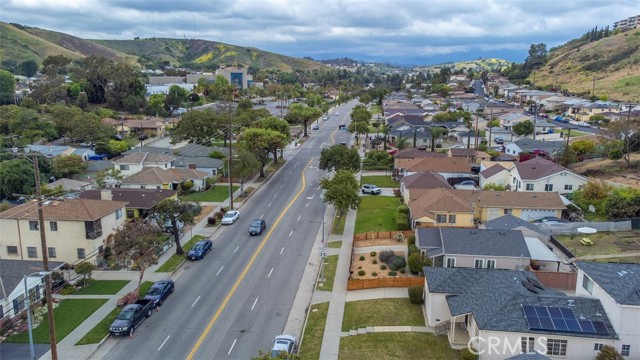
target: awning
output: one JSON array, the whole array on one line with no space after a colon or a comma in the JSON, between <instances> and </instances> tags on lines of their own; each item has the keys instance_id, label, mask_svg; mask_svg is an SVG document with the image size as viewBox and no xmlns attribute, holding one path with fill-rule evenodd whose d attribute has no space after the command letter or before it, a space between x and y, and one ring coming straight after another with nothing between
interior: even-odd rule
<instances>
[{"instance_id":1,"label":"awning","mask_svg":"<svg viewBox=\"0 0 640 360\"><path fill-rule=\"evenodd\" d=\"M538 238L532 237L524 237L532 260L547 261L560 262L561 260L545 245Z\"/></svg>"}]
</instances>

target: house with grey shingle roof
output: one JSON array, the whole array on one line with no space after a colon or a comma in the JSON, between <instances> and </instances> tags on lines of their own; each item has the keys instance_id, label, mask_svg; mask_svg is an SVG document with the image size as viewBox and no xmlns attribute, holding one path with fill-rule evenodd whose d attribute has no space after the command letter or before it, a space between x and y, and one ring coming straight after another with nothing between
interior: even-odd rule
<instances>
[{"instance_id":1,"label":"house with grey shingle roof","mask_svg":"<svg viewBox=\"0 0 640 360\"><path fill-rule=\"evenodd\" d=\"M229 150L228 148L211 146L205 146L197 144L190 144L178 149L171 149L147 146L140 147L132 149L124 153L126 155L138 152L146 152L159 154L170 155L174 157L173 163L173 167L178 168L186 168L199 170L214 175L221 171L224 165L224 161L220 159L209 157L214 152L218 152L227 155Z\"/></svg>"},{"instance_id":2,"label":"house with grey shingle roof","mask_svg":"<svg viewBox=\"0 0 640 360\"><path fill-rule=\"evenodd\" d=\"M202 171L191 169L179 169L175 168L163 169L156 167L149 167L122 180L121 188L156 189L178 190L180 184L186 181L193 181L192 191L199 191L205 188L206 184L206 180L210 175Z\"/></svg>"},{"instance_id":3,"label":"house with grey shingle roof","mask_svg":"<svg viewBox=\"0 0 640 360\"><path fill-rule=\"evenodd\" d=\"M640 301L640 263L609 263L587 262L580 261L575 264L578 270L576 288L576 295L596 298L602 302L604 309L620 338L614 346L625 359L640 359Z\"/></svg>"},{"instance_id":4,"label":"house with grey shingle roof","mask_svg":"<svg viewBox=\"0 0 640 360\"><path fill-rule=\"evenodd\" d=\"M458 228L416 228L416 245L422 253L432 259L434 267L455 267L501 269L508 269L512 270L523 269L529 264L531 256L522 232L510 230L464 229Z\"/></svg>"},{"instance_id":5,"label":"house with grey shingle roof","mask_svg":"<svg viewBox=\"0 0 640 360\"><path fill-rule=\"evenodd\" d=\"M505 153L509 155L518 156L522 152L526 152L532 154L537 151L541 151L547 154L552 155L564 148L566 142L560 141L556 141L534 140L530 138L523 138L510 143L505 146Z\"/></svg>"},{"instance_id":6,"label":"house with grey shingle roof","mask_svg":"<svg viewBox=\"0 0 640 360\"><path fill-rule=\"evenodd\" d=\"M119 159L113 161L113 164L116 170L120 170L124 176L129 176L137 173L146 168L155 167L163 169L168 169L173 167L174 157L170 155L144 152L132 152Z\"/></svg>"},{"instance_id":7,"label":"house with grey shingle roof","mask_svg":"<svg viewBox=\"0 0 640 360\"><path fill-rule=\"evenodd\" d=\"M480 360L506 359L524 353L539 352L553 359L593 359L598 352L599 346L618 344L618 334L599 299L577 296L569 296L559 291L543 287L533 273L526 271L490 269L451 268L441 267L424 267L425 285L425 313L428 325L435 328L436 334L446 335L452 348L462 349L471 346L479 355Z\"/></svg>"},{"instance_id":8,"label":"house with grey shingle roof","mask_svg":"<svg viewBox=\"0 0 640 360\"><path fill-rule=\"evenodd\" d=\"M485 229L504 230L517 230L522 232L525 237L534 237L544 241L549 240L549 231L541 228L527 221L513 215L509 214L484 222L482 225Z\"/></svg>"}]
</instances>

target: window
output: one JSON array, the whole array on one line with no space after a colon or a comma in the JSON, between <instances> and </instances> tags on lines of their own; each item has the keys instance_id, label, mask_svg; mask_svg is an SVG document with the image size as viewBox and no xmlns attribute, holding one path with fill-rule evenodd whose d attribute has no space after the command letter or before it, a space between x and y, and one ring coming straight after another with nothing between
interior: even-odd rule
<instances>
[{"instance_id":1,"label":"window","mask_svg":"<svg viewBox=\"0 0 640 360\"><path fill-rule=\"evenodd\" d=\"M593 280L589 278L586 274L583 274L582 285L583 288L589 292L589 294L592 294L593 290Z\"/></svg>"},{"instance_id":2,"label":"window","mask_svg":"<svg viewBox=\"0 0 640 360\"><path fill-rule=\"evenodd\" d=\"M436 218L436 222L439 223L446 223L447 216L443 214L437 214Z\"/></svg>"},{"instance_id":3,"label":"window","mask_svg":"<svg viewBox=\"0 0 640 360\"><path fill-rule=\"evenodd\" d=\"M559 356L566 356L566 354L567 340L553 339L547 339L547 350L546 355Z\"/></svg>"},{"instance_id":4,"label":"window","mask_svg":"<svg viewBox=\"0 0 640 360\"><path fill-rule=\"evenodd\" d=\"M512 178L512 183L515 184L516 184L516 178L514 178L516 177Z\"/></svg>"},{"instance_id":5,"label":"window","mask_svg":"<svg viewBox=\"0 0 640 360\"><path fill-rule=\"evenodd\" d=\"M122 209L117 209L115 213L116 217L116 220L122 218Z\"/></svg>"},{"instance_id":6,"label":"window","mask_svg":"<svg viewBox=\"0 0 640 360\"><path fill-rule=\"evenodd\" d=\"M50 231L58 231L58 229L57 222L53 221L51 221L49 222L50 226Z\"/></svg>"},{"instance_id":7,"label":"window","mask_svg":"<svg viewBox=\"0 0 640 360\"><path fill-rule=\"evenodd\" d=\"M484 268L484 259L475 259L474 262L474 267L478 269L480 269Z\"/></svg>"},{"instance_id":8,"label":"window","mask_svg":"<svg viewBox=\"0 0 640 360\"><path fill-rule=\"evenodd\" d=\"M564 184L564 190L572 190L573 186L574 185L570 185L566 184L565 186Z\"/></svg>"},{"instance_id":9,"label":"window","mask_svg":"<svg viewBox=\"0 0 640 360\"><path fill-rule=\"evenodd\" d=\"M527 183L526 186L526 191L533 191L534 189L534 184L532 183Z\"/></svg>"},{"instance_id":10,"label":"window","mask_svg":"<svg viewBox=\"0 0 640 360\"><path fill-rule=\"evenodd\" d=\"M4 316L3 307L4 306L0 305L0 318L1 320Z\"/></svg>"},{"instance_id":11,"label":"window","mask_svg":"<svg viewBox=\"0 0 640 360\"><path fill-rule=\"evenodd\" d=\"M521 337L521 353L534 353L535 351L534 347L535 343L535 338L533 337Z\"/></svg>"},{"instance_id":12,"label":"window","mask_svg":"<svg viewBox=\"0 0 640 360\"><path fill-rule=\"evenodd\" d=\"M27 247L27 251L29 259L30 258L37 258L37 248L35 247Z\"/></svg>"},{"instance_id":13,"label":"window","mask_svg":"<svg viewBox=\"0 0 640 360\"><path fill-rule=\"evenodd\" d=\"M54 247L49 247L48 250L48 257L51 258L56 258L56 248Z\"/></svg>"},{"instance_id":14,"label":"window","mask_svg":"<svg viewBox=\"0 0 640 360\"><path fill-rule=\"evenodd\" d=\"M454 268L456 265L456 259L454 258L446 258L446 267L449 268Z\"/></svg>"},{"instance_id":15,"label":"window","mask_svg":"<svg viewBox=\"0 0 640 360\"><path fill-rule=\"evenodd\" d=\"M449 223L451 224L455 224L456 222L456 215L449 215Z\"/></svg>"},{"instance_id":16,"label":"window","mask_svg":"<svg viewBox=\"0 0 640 360\"><path fill-rule=\"evenodd\" d=\"M128 209L127 211L126 209L126 214L127 218L132 219L136 216L135 215L134 210L130 209Z\"/></svg>"},{"instance_id":17,"label":"window","mask_svg":"<svg viewBox=\"0 0 640 360\"><path fill-rule=\"evenodd\" d=\"M129 165L120 165L120 169L121 171L125 171L129 170Z\"/></svg>"},{"instance_id":18,"label":"window","mask_svg":"<svg viewBox=\"0 0 640 360\"><path fill-rule=\"evenodd\" d=\"M19 296L13 300L13 305L14 313L17 313L21 311L25 308L25 296L24 294Z\"/></svg>"},{"instance_id":19,"label":"window","mask_svg":"<svg viewBox=\"0 0 640 360\"><path fill-rule=\"evenodd\" d=\"M508 215L512 214L512 209L504 209L503 213L504 215Z\"/></svg>"},{"instance_id":20,"label":"window","mask_svg":"<svg viewBox=\"0 0 640 360\"><path fill-rule=\"evenodd\" d=\"M38 221L29 220L29 226L30 230L35 230L33 231L39 230L39 225Z\"/></svg>"},{"instance_id":21,"label":"window","mask_svg":"<svg viewBox=\"0 0 640 360\"><path fill-rule=\"evenodd\" d=\"M621 356L630 356L630 345L622 345L621 353Z\"/></svg>"},{"instance_id":22,"label":"window","mask_svg":"<svg viewBox=\"0 0 640 360\"><path fill-rule=\"evenodd\" d=\"M595 343L594 346L594 351L600 351L604 345L605 344Z\"/></svg>"},{"instance_id":23,"label":"window","mask_svg":"<svg viewBox=\"0 0 640 360\"><path fill-rule=\"evenodd\" d=\"M84 259L85 257L85 249L83 248L77 248L77 253L78 259Z\"/></svg>"},{"instance_id":24,"label":"window","mask_svg":"<svg viewBox=\"0 0 640 360\"><path fill-rule=\"evenodd\" d=\"M489 260L486 260L486 268L489 269L495 269L496 265L496 260L491 259L487 259Z\"/></svg>"},{"instance_id":25,"label":"window","mask_svg":"<svg viewBox=\"0 0 640 360\"><path fill-rule=\"evenodd\" d=\"M553 191L553 184L545 184L545 190L546 192L550 192Z\"/></svg>"},{"instance_id":26,"label":"window","mask_svg":"<svg viewBox=\"0 0 640 360\"><path fill-rule=\"evenodd\" d=\"M145 189L147 187L145 185L141 185L140 187L141 189Z\"/></svg>"},{"instance_id":27,"label":"window","mask_svg":"<svg viewBox=\"0 0 640 360\"><path fill-rule=\"evenodd\" d=\"M7 246L7 253L9 254L13 254L17 255L18 253L18 247L16 246Z\"/></svg>"}]
</instances>

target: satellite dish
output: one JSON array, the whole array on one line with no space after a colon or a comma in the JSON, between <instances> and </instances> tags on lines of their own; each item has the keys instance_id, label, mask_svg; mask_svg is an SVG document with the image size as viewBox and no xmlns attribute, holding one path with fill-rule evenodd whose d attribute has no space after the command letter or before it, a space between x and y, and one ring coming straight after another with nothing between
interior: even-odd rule
<instances>
[{"instance_id":1,"label":"satellite dish","mask_svg":"<svg viewBox=\"0 0 640 360\"><path fill-rule=\"evenodd\" d=\"M589 209L590 212L595 213L596 210L594 206L593 205L589 205L588 209Z\"/></svg>"}]
</instances>

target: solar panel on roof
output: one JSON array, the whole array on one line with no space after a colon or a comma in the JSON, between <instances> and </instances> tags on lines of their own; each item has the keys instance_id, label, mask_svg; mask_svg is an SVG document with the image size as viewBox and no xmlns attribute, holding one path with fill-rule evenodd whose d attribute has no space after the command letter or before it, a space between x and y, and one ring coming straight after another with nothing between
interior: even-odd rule
<instances>
[{"instance_id":1,"label":"solar panel on roof","mask_svg":"<svg viewBox=\"0 0 640 360\"><path fill-rule=\"evenodd\" d=\"M545 318L541 317L539 318L541 325L541 329L544 330L555 330L555 328L551 319L549 318Z\"/></svg>"},{"instance_id":2,"label":"solar panel on roof","mask_svg":"<svg viewBox=\"0 0 640 360\"><path fill-rule=\"evenodd\" d=\"M550 317L546 306L534 306L536 312L539 317L544 318L548 318Z\"/></svg>"},{"instance_id":3,"label":"solar panel on roof","mask_svg":"<svg viewBox=\"0 0 640 360\"><path fill-rule=\"evenodd\" d=\"M603 335L607 335L610 333L609 332L604 323L605 322L599 321L592 321L596 334Z\"/></svg>"},{"instance_id":4,"label":"solar panel on roof","mask_svg":"<svg viewBox=\"0 0 640 360\"><path fill-rule=\"evenodd\" d=\"M564 319L560 318L553 318L551 319L554 326L554 330L559 331L568 331L568 327Z\"/></svg>"},{"instance_id":5,"label":"solar panel on roof","mask_svg":"<svg viewBox=\"0 0 640 360\"><path fill-rule=\"evenodd\" d=\"M596 332L592 323L590 320L579 320L579 323L583 333L588 333L595 334Z\"/></svg>"},{"instance_id":6,"label":"solar panel on roof","mask_svg":"<svg viewBox=\"0 0 640 360\"><path fill-rule=\"evenodd\" d=\"M568 331L572 332L576 332L579 333L583 332L577 320L575 319L569 319L565 318L565 323L566 321Z\"/></svg>"},{"instance_id":7,"label":"solar panel on roof","mask_svg":"<svg viewBox=\"0 0 640 360\"><path fill-rule=\"evenodd\" d=\"M557 318L562 319L563 317L559 307L548 307L548 311L550 315L551 318Z\"/></svg>"},{"instance_id":8,"label":"solar panel on roof","mask_svg":"<svg viewBox=\"0 0 640 360\"><path fill-rule=\"evenodd\" d=\"M575 320L576 318L573 309L566 307L561 307L560 310L564 318L566 319L570 318Z\"/></svg>"},{"instance_id":9,"label":"solar panel on roof","mask_svg":"<svg viewBox=\"0 0 640 360\"><path fill-rule=\"evenodd\" d=\"M530 316L536 316L537 318L537 315L533 306L529 305L523 305L523 310L525 314L525 316L529 317Z\"/></svg>"},{"instance_id":10,"label":"solar panel on roof","mask_svg":"<svg viewBox=\"0 0 640 360\"><path fill-rule=\"evenodd\" d=\"M529 329L538 330L542 329L541 328L541 326L540 321L538 317L528 317L526 318L529 328Z\"/></svg>"}]
</instances>

